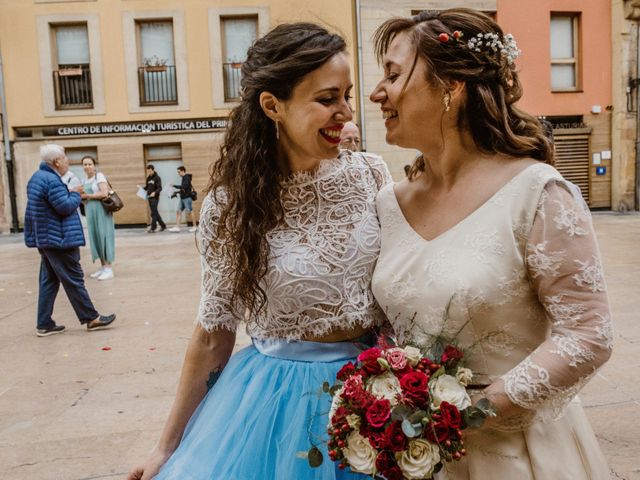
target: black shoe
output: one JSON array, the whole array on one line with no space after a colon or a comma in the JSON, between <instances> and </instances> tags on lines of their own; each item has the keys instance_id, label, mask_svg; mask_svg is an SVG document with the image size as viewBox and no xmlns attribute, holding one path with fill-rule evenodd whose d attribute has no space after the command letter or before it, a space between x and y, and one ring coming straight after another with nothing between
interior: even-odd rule
<instances>
[{"instance_id":1,"label":"black shoe","mask_svg":"<svg viewBox=\"0 0 640 480\"><path fill-rule=\"evenodd\" d=\"M166 226L166 225L162 226L161 225L160 232L161 232L165 231L167 227Z\"/></svg>"},{"instance_id":2,"label":"black shoe","mask_svg":"<svg viewBox=\"0 0 640 480\"><path fill-rule=\"evenodd\" d=\"M100 330L108 327L116 318L115 314L105 316L101 315L98 319L90 321L87 325L87 330L90 331Z\"/></svg>"},{"instance_id":3,"label":"black shoe","mask_svg":"<svg viewBox=\"0 0 640 480\"><path fill-rule=\"evenodd\" d=\"M63 325L54 325L54 326L47 328L41 329L37 329L36 334L39 337L43 337L53 335L59 333L61 333L65 331L65 326Z\"/></svg>"}]
</instances>

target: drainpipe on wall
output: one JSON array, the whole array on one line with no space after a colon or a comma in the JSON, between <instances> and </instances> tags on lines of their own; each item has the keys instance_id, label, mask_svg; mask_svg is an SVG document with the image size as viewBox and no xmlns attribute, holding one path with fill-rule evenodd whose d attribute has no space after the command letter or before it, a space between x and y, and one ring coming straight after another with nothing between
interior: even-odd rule
<instances>
[{"instance_id":1,"label":"drainpipe on wall","mask_svg":"<svg viewBox=\"0 0 640 480\"><path fill-rule=\"evenodd\" d=\"M362 40L361 17L361 9L360 0L355 0L356 20L357 61L358 75L359 108L358 115L358 122L360 127L361 143L361 149L365 152L367 147L366 136L366 128L364 114L365 97L364 92L363 65L362 54Z\"/></svg>"},{"instance_id":2,"label":"drainpipe on wall","mask_svg":"<svg viewBox=\"0 0 640 480\"><path fill-rule=\"evenodd\" d=\"M2 125L5 159L8 181L12 221L11 232L15 233L19 232L19 228L15 187L14 176L14 166L12 148L9 138L9 134L7 113L5 97L2 56L0 51L0 121Z\"/></svg>"},{"instance_id":3,"label":"drainpipe on wall","mask_svg":"<svg viewBox=\"0 0 640 480\"><path fill-rule=\"evenodd\" d=\"M634 209L639 212L640 208L640 88L636 87L636 140L635 144L636 148L635 163L635 196ZM636 29L636 77L640 77L640 21L635 21Z\"/></svg>"}]
</instances>

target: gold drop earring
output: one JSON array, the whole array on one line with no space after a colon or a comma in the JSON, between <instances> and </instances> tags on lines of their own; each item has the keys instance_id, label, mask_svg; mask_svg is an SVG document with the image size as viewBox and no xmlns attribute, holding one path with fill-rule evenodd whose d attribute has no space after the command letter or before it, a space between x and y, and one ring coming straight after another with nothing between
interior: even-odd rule
<instances>
[{"instance_id":1,"label":"gold drop earring","mask_svg":"<svg viewBox=\"0 0 640 480\"><path fill-rule=\"evenodd\" d=\"M445 112L448 112L450 109L450 102L451 98L449 93L447 92L446 92L443 97L443 103L445 108Z\"/></svg>"},{"instance_id":2,"label":"gold drop earring","mask_svg":"<svg viewBox=\"0 0 640 480\"><path fill-rule=\"evenodd\" d=\"M279 123L276 119L275 121L276 137L276 138L278 141L280 137L279 132Z\"/></svg>"}]
</instances>

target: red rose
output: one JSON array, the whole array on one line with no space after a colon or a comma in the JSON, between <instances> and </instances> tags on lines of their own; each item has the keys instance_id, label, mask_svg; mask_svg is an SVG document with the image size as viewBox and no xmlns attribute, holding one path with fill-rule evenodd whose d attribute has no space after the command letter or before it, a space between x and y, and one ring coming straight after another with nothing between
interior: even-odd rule
<instances>
[{"instance_id":1,"label":"red rose","mask_svg":"<svg viewBox=\"0 0 640 480\"><path fill-rule=\"evenodd\" d=\"M376 400L371 404L367 410L366 414L366 418L370 425L376 428L382 427L391 416L391 405L389 400L385 399L381 400Z\"/></svg>"},{"instance_id":2,"label":"red rose","mask_svg":"<svg viewBox=\"0 0 640 480\"><path fill-rule=\"evenodd\" d=\"M455 347L451 345L447 345L441 357L441 362L444 363L448 361L458 361L463 358L463 354L460 350Z\"/></svg>"},{"instance_id":3,"label":"red rose","mask_svg":"<svg viewBox=\"0 0 640 480\"><path fill-rule=\"evenodd\" d=\"M369 393L363 390L355 393L347 399L353 408L357 410L362 410L366 411L369 407L375 400L375 397Z\"/></svg>"},{"instance_id":4,"label":"red rose","mask_svg":"<svg viewBox=\"0 0 640 480\"><path fill-rule=\"evenodd\" d=\"M406 449L407 443L407 438L403 432L400 421L393 421L385 430L385 445L390 451L398 452Z\"/></svg>"},{"instance_id":5,"label":"red rose","mask_svg":"<svg viewBox=\"0 0 640 480\"><path fill-rule=\"evenodd\" d=\"M364 383L361 376L354 375L346 379L344 383L343 392L341 396L346 399L349 399L354 396L363 391L364 391Z\"/></svg>"},{"instance_id":6,"label":"red rose","mask_svg":"<svg viewBox=\"0 0 640 480\"><path fill-rule=\"evenodd\" d=\"M383 473L385 477L386 480L404 480L405 478L399 466L395 464L395 466L384 472Z\"/></svg>"},{"instance_id":7,"label":"red rose","mask_svg":"<svg viewBox=\"0 0 640 480\"><path fill-rule=\"evenodd\" d=\"M366 363L370 361L377 361L377 358L380 358L382 355L381 349L376 347L372 347L363 351L358 355L357 360L363 363Z\"/></svg>"},{"instance_id":8,"label":"red rose","mask_svg":"<svg viewBox=\"0 0 640 480\"><path fill-rule=\"evenodd\" d=\"M355 372L355 365L351 362L349 362L343 366L338 372L336 376L338 380L344 381Z\"/></svg>"},{"instance_id":9,"label":"red rose","mask_svg":"<svg viewBox=\"0 0 640 480\"><path fill-rule=\"evenodd\" d=\"M337 425L343 423L346 418L346 416L350 413L348 409L343 406L339 406L335 411L331 419L331 420L332 425Z\"/></svg>"},{"instance_id":10,"label":"red rose","mask_svg":"<svg viewBox=\"0 0 640 480\"><path fill-rule=\"evenodd\" d=\"M424 372L414 371L403 376L400 380L401 388L404 394L409 400L418 405L424 403L428 397L428 385L429 377Z\"/></svg>"},{"instance_id":11,"label":"red rose","mask_svg":"<svg viewBox=\"0 0 640 480\"><path fill-rule=\"evenodd\" d=\"M377 359L382 357L382 350L376 347L374 347L363 351L357 358L358 361L362 363L362 368L370 375L376 375L380 374L383 370Z\"/></svg>"},{"instance_id":12,"label":"red rose","mask_svg":"<svg viewBox=\"0 0 640 480\"><path fill-rule=\"evenodd\" d=\"M457 429L461 427L462 423L462 418L460 412L457 407L447 402L443 401L440 405L440 410L442 422L446 424L451 428Z\"/></svg>"},{"instance_id":13,"label":"red rose","mask_svg":"<svg viewBox=\"0 0 640 480\"><path fill-rule=\"evenodd\" d=\"M375 462L375 466L377 470L386 476L386 472L387 472L391 469L397 465L394 455L392 452L386 450L379 453L376 458Z\"/></svg>"},{"instance_id":14,"label":"red rose","mask_svg":"<svg viewBox=\"0 0 640 480\"><path fill-rule=\"evenodd\" d=\"M439 41L443 43L444 43L448 42L449 38L448 34L446 33L440 33L438 36Z\"/></svg>"},{"instance_id":15,"label":"red rose","mask_svg":"<svg viewBox=\"0 0 640 480\"><path fill-rule=\"evenodd\" d=\"M375 449L380 449L384 447L386 440L385 436L384 431L375 431L368 428L361 428L360 434L368 439L371 446Z\"/></svg>"},{"instance_id":16,"label":"red rose","mask_svg":"<svg viewBox=\"0 0 640 480\"><path fill-rule=\"evenodd\" d=\"M435 423L431 422L425 426L424 431L424 437L430 441L434 443L441 443L445 441L449 436L449 429L448 425L443 422L439 422Z\"/></svg>"}]
</instances>

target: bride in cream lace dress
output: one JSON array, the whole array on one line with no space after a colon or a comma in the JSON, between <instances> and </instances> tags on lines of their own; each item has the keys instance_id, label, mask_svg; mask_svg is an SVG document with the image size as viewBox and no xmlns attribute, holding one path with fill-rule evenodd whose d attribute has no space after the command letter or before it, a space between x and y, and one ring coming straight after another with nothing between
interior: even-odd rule
<instances>
[{"instance_id":1,"label":"bride in cream lace dress","mask_svg":"<svg viewBox=\"0 0 640 480\"><path fill-rule=\"evenodd\" d=\"M376 44L386 75L370 96L383 110L389 143L423 151L407 180L383 188L376 199L382 230L381 252L373 278L373 292L390 320L401 343L427 345L437 337L451 338L468 353L467 366L476 372L471 386L472 401L486 396L493 401L498 414L479 429L465 431L466 458L447 465L439 476L446 479L571 480L609 478L609 470L576 394L611 355L612 327L600 258L588 208L572 186L547 162L553 156L536 120L511 106L522 93L513 61L519 52L513 41L490 18L472 10L454 9L387 21L378 31ZM459 39L480 38L489 40L485 46Z\"/></svg>"}]
</instances>

